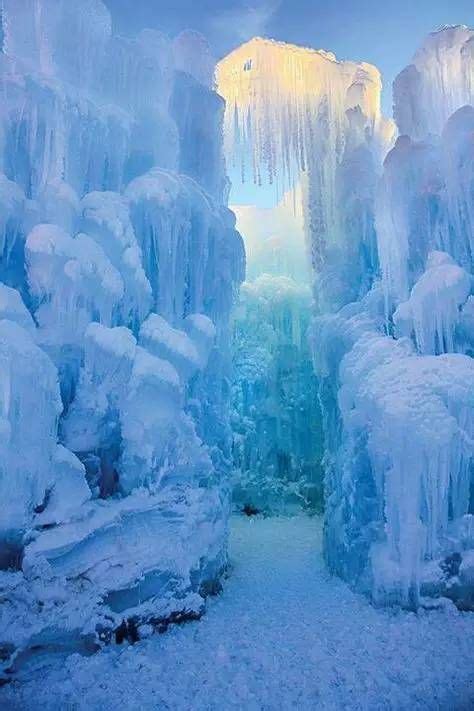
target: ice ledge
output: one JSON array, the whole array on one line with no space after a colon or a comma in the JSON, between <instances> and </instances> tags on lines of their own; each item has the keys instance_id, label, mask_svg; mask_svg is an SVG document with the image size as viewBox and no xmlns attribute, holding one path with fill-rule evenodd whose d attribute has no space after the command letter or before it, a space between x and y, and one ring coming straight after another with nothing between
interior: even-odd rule
<instances>
[{"instance_id":1,"label":"ice ledge","mask_svg":"<svg viewBox=\"0 0 474 711\"><path fill-rule=\"evenodd\" d=\"M222 512L219 490L166 487L156 496L140 489L124 499L88 502L84 504L77 518L51 529L31 531L31 540L24 553L23 572L0 572L0 595L4 602L0 609L0 652L4 681L17 673L33 654L66 650L90 654L106 642L128 639L132 642L154 629L162 632L169 624L199 617L205 609L205 597L220 589L219 579L227 564L227 526Z\"/></svg>"}]
</instances>

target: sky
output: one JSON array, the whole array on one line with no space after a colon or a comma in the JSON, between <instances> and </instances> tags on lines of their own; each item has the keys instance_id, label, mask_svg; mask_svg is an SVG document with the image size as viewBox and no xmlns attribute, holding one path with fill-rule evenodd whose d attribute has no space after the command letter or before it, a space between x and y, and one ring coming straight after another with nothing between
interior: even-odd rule
<instances>
[{"instance_id":1,"label":"sky","mask_svg":"<svg viewBox=\"0 0 474 711\"><path fill-rule=\"evenodd\" d=\"M192 28L206 35L217 60L240 44L257 35L320 49L332 50L339 59L363 60L373 63L381 70L384 81L383 109L386 115L391 115L391 84L398 72L406 66L426 34L445 24L465 24L474 27L474 0L103 0L112 13L115 30L122 34L133 34L145 27L157 28L172 36L185 29Z\"/></svg>"}]
</instances>

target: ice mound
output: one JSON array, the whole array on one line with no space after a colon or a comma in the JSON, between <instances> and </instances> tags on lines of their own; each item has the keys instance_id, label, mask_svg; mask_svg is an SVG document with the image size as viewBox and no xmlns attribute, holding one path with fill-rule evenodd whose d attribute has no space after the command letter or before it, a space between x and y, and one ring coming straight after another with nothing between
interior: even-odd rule
<instances>
[{"instance_id":1,"label":"ice mound","mask_svg":"<svg viewBox=\"0 0 474 711\"><path fill-rule=\"evenodd\" d=\"M341 386L339 400L346 437L346 456L358 449L357 441L366 440L371 486L378 513L372 524L376 537L371 549L373 582L372 593L376 601L387 599L409 606L418 604L422 561L449 554L449 519L457 519L467 513L469 501L469 464L473 455L474 413L473 389L474 363L472 358L459 354L417 357L406 342L367 333L357 341L341 363Z\"/></svg>"},{"instance_id":2,"label":"ice mound","mask_svg":"<svg viewBox=\"0 0 474 711\"><path fill-rule=\"evenodd\" d=\"M124 292L124 285L120 273L111 263L100 245L88 235L81 233L73 238L56 225L36 225L28 236L25 248L25 257L27 265L30 292L38 304L35 314L40 329L42 342L74 344L81 341L86 327L95 315L104 324L111 325L114 311Z\"/></svg>"},{"instance_id":3,"label":"ice mound","mask_svg":"<svg viewBox=\"0 0 474 711\"><path fill-rule=\"evenodd\" d=\"M448 254L441 252L431 252L428 256L426 270L412 288L409 300L399 305L393 315L393 320L399 335L414 336L417 348L421 354L435 354L453 352L456 328L461 318L461 308L465 305L473 287L472 276L465 270L459 267Z\"/></svg>"}]
</instances>

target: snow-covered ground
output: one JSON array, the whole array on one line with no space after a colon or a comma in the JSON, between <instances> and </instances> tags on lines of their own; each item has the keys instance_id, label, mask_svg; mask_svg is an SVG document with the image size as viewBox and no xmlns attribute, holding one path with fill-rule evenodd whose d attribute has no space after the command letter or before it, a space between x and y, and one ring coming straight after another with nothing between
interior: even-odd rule
<instances>
[{"instance_id":1,"label":"snow-covered ground","mask_svg":"<svg viewBox=\"0 0 474 711\"><path fill-rule=\"evenodd\" d=\"M66 660L45 659L42 668L28 671L29 681L10 685L0 692L0 708L7 710L66 710L193 709L349 709L353 710L422 709L464 710L474 707L474 669L472 649L474 614L457 612L450 604L443 609L415 613L376 609L363 597L352 593L344 582L326 572L321 555L321 521L313 517L252 519L234 518L231 548L233 568L222 595L209 601L207 614L199 621L172 628L168 633L152 637L133 646L112 646L88 659L74 654Z\"/></svg>"}]
</instances>

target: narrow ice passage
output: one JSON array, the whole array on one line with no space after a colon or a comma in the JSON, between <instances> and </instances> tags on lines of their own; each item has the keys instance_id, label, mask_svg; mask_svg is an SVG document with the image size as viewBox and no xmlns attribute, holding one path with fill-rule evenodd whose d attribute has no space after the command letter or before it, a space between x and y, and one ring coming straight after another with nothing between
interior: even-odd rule
<instances>
[{"instance_id":1,"label":"narrow ice passage","mask_svg":"<svg viewBox=\"0 0 474 711\"><path fill-rule=\"evenodd\" d=\"M456 611L449 604L443 609L415 613L376 609L362 596L352 593L344 582L328 574L321 557L321 519L300 516L293 518L233 518L231 546L232 575L224 582L223 594L209 602L207 614L199 621L171 628L167 634L154 636L133 646L111 646L89 659L73 655L65 661L45 660L44 669L24 671L30 680L25 686L12 685L0 692L0 707L17 711L65 709L99 709L103 711L141 709L205 710L230 709L360 709L369 710L468 709L474 701L474 686L472 678L472 640L474 633L474 616Z\"/></svg>"},{"instance_id":2,"label":"narrow ice passage","mask_svg":"<svg viewBox=\"0 0 474 711\"><path fill-rule=\"evenodd\" d=\"M366 61L339 60L332 52L257 36L226 50L215 68L209 41L194 31L162 33L166 13L157 1L151 30L130 26L122 36L107 0L0 0L0 620L0 710L231 709L474 709L473 671L474 578L474 28L447 25L430 34L393 84L394 121L382 115L382 73ZM139 0L124 1L139 18ZM230 548L231 511L250 514L234 519Z\"/></svg>"}]
</instances>

